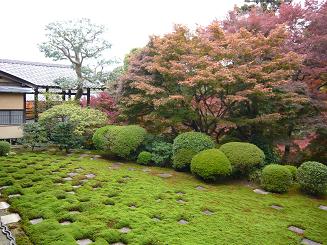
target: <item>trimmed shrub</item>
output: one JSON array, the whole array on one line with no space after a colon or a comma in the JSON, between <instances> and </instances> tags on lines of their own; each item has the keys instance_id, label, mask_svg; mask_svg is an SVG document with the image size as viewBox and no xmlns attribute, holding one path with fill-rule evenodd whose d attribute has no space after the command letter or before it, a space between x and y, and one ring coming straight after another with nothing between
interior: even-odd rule
<instances>
[{"instance_id":1,"label":"trimmed shrub","mask_svg":"<svg viewBox=\"0 0 327 245\"><path fill-rule=\"evenodd\" d=\"M263 170L262 169L261 183L264 189L268 191L279 193L282 193L287 192L292 183L292 175L290 171L284 166L276 164L271 164L266 166L265 166Z\"/></svg>"},{"instance_id":2,"label":"trimmed shrub","mask_svg":"<svg viewBox=\"0 0 327 245\"><path fill-rule=\"evenodd\" d=\"M45 146L48 142L47 136L46 133L45 128L42 126L37 122L32 122L34 123L30 123L24 124L23 129L23 137L21 140L22 144L24 144L26 146L31 147L32 151L33 151L35 147L40 147Z\"/></svg>"},{"instance_id":3,"label":"trimmed shrub","mask_svg":"<svg viewBox=\"0 0 327 245\"><path fill-rule=\"evenodd\" d=\"M238 171L242 173L242 174L246 174L248 173L254 168L259 165L264 163L265 156L263 151L255 145L250 143L238 142L231 142L223 145L219 148L227 157L230 161L234 171L236 172Z\"/></svg>"},{"instance_id":4,"label":"trimmed shrub","mask_svg":"<svg viewBox=\"0 0 327 245\"><path fill-rule=\"evenodd\" d=\"M97 149L102 150L104 153L120 157L127 159L131 157L133 153L135 153L137 149L142 143L146 134L146 130L141 127L136 125L122 126L118 126L111 125L100 128L96 131L93 137L93 141Z\"/></svg>"},{"instance_id":5,"label":"trimmed shrub","mask_svg":"<svg viewBox=\"0 0 327 245\"><path fill-rule=\"evenodd\" d=\"M173 152L174 156L180 149L187 149L192 150L197 153L206 149L210 149L215 147L215 143L214 142L208 135L198 132L187 132L179 135L174 139L173 146Z\"/></svg>"},{"instance_id":6,"label":"trimmed shrub","mask_svg":"<svg viewBox=\"0 0 327 245\"><path fill-rule=\"evenodd\" d=\"M302 190L308 193L316 195L324 194L326 192L327 186L327 166L321 163L312 161L307 161L309 162L305 162L298 168L297 173L297 180Z\"/></svg>"},{"instance_id":7,"label":"trimmed shrub","mask_svg":"<svg viewBox=\"0 0 327 245\"><path fill-rule=\"evenodd\" d=\"M189 168L193 157L196 153L196 152L190 149L180 149L173 157L173 168L177 170L186 170Z\"/></svg>"},{"instance_id":8,"label":"trimmed shrub","mask_svg":"<svg viewBox=\"0 0 327 245\"><path fill-rule=\"evenodd\" d=\"M151 153L146 151L141 151L143 152L140 152L138 156L137 161L138 164L147 165L151 162L152 156L152 154Z\"/></svg>"},{"instance_id":9,"label":"trimmed shrub","mask_svg":"<svg viewBox=\"0 0 327 245\"><path fill-rule=\"evenodd\" d=\"M154 141L152 145L152 152L151 150L152 156L152 161L158 166L165 166L170 165L170 161L172 156L172 144L170 143L165 142L161 141Z\"/></svg>"},{"instance_id":10,"label":"trimmed shrub","mask_svg":"<svg viewBox=\"0 0 327 245\"><path fill-rule=\"evenodd\" d=\"M230 175L232 170L230 162L226 156L225 157L224 153L217 149L210 149L202 151L194 156L191 162L191 172L196 175L206 180L216 180L222 177L224 177Z\"/></svg>"},{"instance_id":11,"label":"trimmed shrub","mask_svg":"<svg viewBox=\"0 0 327 245\"><path fill-rule=\"evenodd\" d=\"M296 180L297 168L295 166L291 165L284 165L284 167L285 167L290 171L292 175L292 179L295 180Z\"/></svg>"},{"instance_id":12,"label":"trimmed shrub","mask_svg":"<svg viewBox=\"0 0 327 245\"><path fill-rule=\"evenodd\" d=\"M10 143L9 143L5 141L0 141L0 156L3 156L7 155L10 151L11 146Z\"/></svg>"}]
</instances>

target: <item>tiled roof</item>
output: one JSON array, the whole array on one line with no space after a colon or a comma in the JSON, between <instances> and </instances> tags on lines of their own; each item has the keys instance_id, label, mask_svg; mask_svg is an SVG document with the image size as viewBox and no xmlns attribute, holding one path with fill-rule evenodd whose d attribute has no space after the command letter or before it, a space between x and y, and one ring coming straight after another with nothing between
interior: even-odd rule
<instances>
[{"instance_id":1,"label":"tiled roof","mask_svg":"<svg viewBox=\"0 0 327 245\"><path fill-rule=\"evenodd\" d=\"M14 76L22 79L38 86L58 86L54 82L56 79L66 77L64 78L76 79L76 75L73 69L68 65L53 64L33 62L20 61L14 60L0 59L0 70Z\"/></svg>"}]
</instances>

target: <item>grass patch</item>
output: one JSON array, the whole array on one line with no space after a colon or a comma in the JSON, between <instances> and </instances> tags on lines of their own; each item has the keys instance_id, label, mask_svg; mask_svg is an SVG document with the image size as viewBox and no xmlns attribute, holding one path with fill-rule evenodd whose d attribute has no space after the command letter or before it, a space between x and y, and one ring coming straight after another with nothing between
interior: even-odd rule
<instances>
[{"instance_id":1,"label":"grass patch","mask_svg":"<svg viewBox=\"0 0 327 245\"><path fill-rule=\"evenodd\" d=\"M22 196L10 200L11 210L19 213L22 218L21 226L14 230L18 245L40 244L55 245L75 245L78 239L90 239L97 245L103 245L121 242L128 244L177 244L186 244L191 245L208 244L299 244L302 237L286 229L291 225L304 228L304 237L322 243L327 243L327 211L318 209L318 205L327 205L326 199L315 199L299 193L296 187L288 194L275 194L261 195L254 193L252 188L240 182L235 182L220 184L207 184L186 173L174 172L170 169L150 167L151 172L143 172L144 167L131 163L124 163L118 167L110 168L114 162L100 159L91 160L90 157L80 157L79 153L68 156L50 153L19 153L11 156L0 158L0 186L9 186L1 191L5 200L9 194L21 194ZM28 221L40 217L44 218L41 223L33 225ZM173 177L165 178L158 177L159 173L173 173ZM132 230L127 233L118 232L121 227L128 227ZM70 173L78 173L70 180L64 180ZM282 210L272 209L271 205L283 206ZM179 220L186 220L188 224L180 224ZM212 212L211 216L204 214L206 210ZM197 186L203 186L204 190L196 190ZM91 173L96 176L91 178L85 176ZM69 220L67 225L59 224Z\"/></svg>"}]
</instances>

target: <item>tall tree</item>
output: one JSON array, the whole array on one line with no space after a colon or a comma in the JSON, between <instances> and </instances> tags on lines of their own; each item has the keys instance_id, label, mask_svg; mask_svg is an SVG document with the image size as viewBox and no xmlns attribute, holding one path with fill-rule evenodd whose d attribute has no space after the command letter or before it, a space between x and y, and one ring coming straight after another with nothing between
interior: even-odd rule
<instances>
[{"instance_id":1,"label":"tall tree","mask_svg":"<svg viewBox=\"0 0 327 245\"><path fill-rule=\"evenodd\" d=\"M46 36L48 40L39 45L40 50L45 54L45 56L57 61L60 60L68 60L71 64L76 73L77 80L72 80L72 78L63 78L57 81L57 82L63 86L67 86L71 88L78 89L74 100L79 100L83 93L83 89L86 83L103 83L107 78L108 73L105 70L105 66L112 62L104 59L103 58L103 52L111 47L109 42L103 39L103 35L105 30L104 26L91 23L91 19L81 19L77 21L69 21L55 22L51 23L46 26Z\"/></svg>"}]
</instances>

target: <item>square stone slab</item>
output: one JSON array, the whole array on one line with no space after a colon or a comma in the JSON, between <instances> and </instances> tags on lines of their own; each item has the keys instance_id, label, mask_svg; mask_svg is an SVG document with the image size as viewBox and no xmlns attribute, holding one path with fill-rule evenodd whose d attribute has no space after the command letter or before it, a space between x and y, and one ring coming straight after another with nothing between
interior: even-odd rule
<instances>
[{"instance_id":1,"label":"square stone slab","mask_svg":"<svg viewBox=\"0 0 327 245\"><path fill-rule=\"evenodd\" d=\"M6 209L10 207L10 205L8 203L4 202L0 202L0 210Z\"/></svg>"},{"instance_id":2,"label":"square stone slab","mask_svg":"<svg viewBox=\"0 0 327 245\"><path fill-rule=\"evenodd\" d=\"M76 189L82 187L81 185L76 185L72 186L74 189Z\"/></svg>"},{"instance_id":3,"label":"square stone slab","mask_svg":"<svg viewBox=\"0 0 327 245\"><path fill-rule=\"evenodd\" d=\"M132 230L128 227L122 227L122 228L118 230L122 233L128 233Z\"/></svg>"},{"instance_id":4,"label":"square stone slab","mask_svg":"<svg viewBox=\"0 0 327 245\"><path fill-rule=\"evenodd\" d=\"M183 204L187 202L182 199L177 199L179 200L175 200L179 203L182 203Z\"/></svg>"},{"instance_id":5,"label":"square stone slab","mask_svg":"<svg viewBox=\"0 0 327 245\"><path fill-rule=\"evenodd\" d=\"M68 172L68 176L73 177L77 175L78 175L78 174L74 172L70 172L69 174Z\"/></svg>"},{"instance_id":6,"label":"square stone slab","mask_svg":"<svg viewBox=\"0 0 327 245\"><path fill-rule=\"evenodd\" d=\"M157 217L153 217L152 220L156 222L160 222L161 220Z\"/></svg>"},{"instance_id":7,"label":"square stone slab","mask_svg":"<svg viewBox=\"0 0 327 245\"><path fill-rule=\"evenodd\" d=\"M165 178L173 177L172 176L174 175L167 173L161 173L157 175L160 177Z\"/></svg>"},{"instance_id":8,"label":"square stone slab","mask_svg":"<svg viewBox=\"0 0 327 245\"><path fill-rule=\"evenodd\" d=\"M177 222L180 224L184 224L182 225L187 224L188 224L188 221L187 221L183 219L182 219Z\"/></svg>"},{"instance_id":9,"label":"square stone slab","mask_svg":"<svg viewBox=\"0 0 327 245\"><path fill-rule=\"evenodd\" d=\"M70 177L66 177L62 179L65 181L71 181L73 179Z\"/></svg>"},{"instance_id":10,"label":"square stone slab","mask_svg":"<svg viewBox=\"0 0 327 245\"><path fill-rule=\"evenodd\" d=\"M59 224L63 225L70 225L71 223L71 221L64 221Z\"/></svg>"},{"instance_id":11,"label":"square stone slab","mask_svg":"<svg viewBox=\"0 0 327 245\"><path fill-rule=\"evenodd\" d=\"M20 194L14 194L7 196L10 198L16 197L20 197L22 195Z\"/></svg>"},{"instance_id":12,"label":"square stone slab","mask_svg":"<svg viewBox=\"0 0 327 245\"><path fill-rule=\"evenodd\" d=\"M283 208L283 207L276 205L271 205L271 208L278 210L282 210Z\"/></svg>"},{"instance_id":13,"label":"square stone slab","mask_svg":"<svg viewBox=\"0 0 327 245\"><path fill-rule=\"evenodd\" d=\"M34 225L35 224L41 223L43 220L43 218L38 218L30 220L30 223Z\"/></svg>"},{"instance_id":14,"label":"square stone slab","mask_svg":"<svg viewBox=\"0 0 327 245\"><path fill-rule=\"evenodd\" d=\"M78 171L77 172L83 171L83 168L78 168L74 170Z\"/></svg>"},{"instance_id":15,"label":"square stone slab","mask_svg":"<svg viewBox=\"0 0 327 245\"><path fill-rule=\"evenodd\" d=\"M320 204L319 209L327 211L327 206L321 205Z\"/></svg>"},{"instance_id":16,"label":"square stone slab","mask_svg":"<svg viewBox=\"0 0 327 245\"><path fill-rule=\"evenodd\" d=\"M74 211L69 211L70 214L79 214L80 212L81 211L72 210Z\"/></svg>"},{"instance_id":17,"label":"square stone slab","mask_svg":"<svg viewBox=\"0 0 327 245\"><path fill-rule=\"evenodd\" d=\"M73 191L69 191L65 193L71 194L75 194L75 192Z\"/></svg>"},{"instance_id":18,"label":"square stone slab","mask_svg":"<svg viewBox=\"0 0 327 245\"><path fill-rule=\"evenodd\" d=\"M209 210L204 210L202 213L209 216L215 214Z\"/></svg>"},{"instance_id":19,"label":"square stone slab","mask_svg":"<svg viewBox=\"0 0 327 245\"><path fill-rule=\"evenodd\" d=\"M196 189L199 190L205 190L205 188L201 186L197 186Z\"/></svg>"},{"instance_id":20,"label":"square stone slab","mask_svg":"<svg viewBox=\"0 0 327 245\"><path fill-rule=\"evenodd\" d=\"M311 240L306 238L304 238L303 240L302 238L301 244L310 245L322 245L322 244Z\"/></svg>"},{"instance_id":21,"label":"square stone slab","mask_svg":"<svg viewBox=\"0 0 327 245\"><path fill-rule=\"evenodd\" d=\"M261 189L254 189L253 191L258 194L260 194L265 195L270 193Z\"/></svg>"},{"instance_id":22,"label":"square stone slab","mask_svg":"<svg viewBox=\"0 0 327 245\"><path fill-rule=\"evenodd\" d=\"M5 224L15 223L20 221L21 219L19 215L20 214L14 213L13 214L5 215L6 216L1 216L1 221Z\"/></svg>"},{"instance_id":23,"label":"square stone slab","mask_svg":"<svg viewBox=\"0 0 327 245\"><path fill-rule=\"evenodd\" d=\"M134 205L128 206L132 209L134 209L138 208Z\"/></svg>"},{"instance_id":24,"label":"square stone slab","mask_svg":"<svg viewBox=\"0 0 327 245\"><path fill-rule=\"evenodd\" d=\"M111 244L112 245L126 245L124 243L120 242Z\"/></svg>"},{"instance_id":25,"label":"square stone slab","mask_svg":"<svg viewBox=\"0 0 327 245\"><path fill-rule=\"evenodd\" d=\"M92 240L88 239L80 239L82 240L78 240L76 241L78 245L87 245L93 242Z\"/></svg>"},{"instance_id":26,"label":"square stone slab","mask_svg":"<svg viewBox=\"0 0 327 245\"><path fill-rule=\"evenodd\" d=\"M90 178L95 178L95 175L91 173L89 174L84 175L87 177L85 178L92 179Z\"/></svg>"},{"instance_id":27,"label":"square stone slab","mask_svg":"<svg viewBox=\"0 0 327 245\"><path fill-rule=\"evenodd\" d=\"M289 230L298 234L301 235L304 233L304 230L300 228L293 226L289 226L288 229Z\"/></svg>"}]
</instances>

